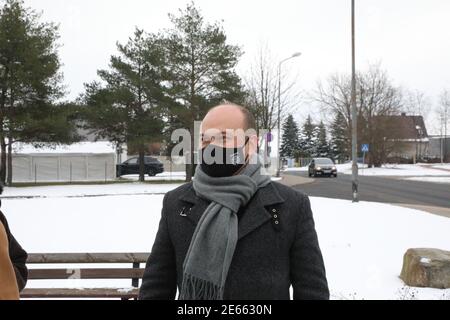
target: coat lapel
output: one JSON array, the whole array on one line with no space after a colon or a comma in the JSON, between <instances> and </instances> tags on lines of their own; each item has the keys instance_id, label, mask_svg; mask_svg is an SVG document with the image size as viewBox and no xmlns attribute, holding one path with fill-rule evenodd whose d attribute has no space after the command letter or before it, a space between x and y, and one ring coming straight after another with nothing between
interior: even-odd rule
<instances>
[{"instance_id":1,"label":"coat lapel","mask_svg":"<svg viewBox=\"0 0 450 320\"><path fill-rule=\"evenodd\" d=\"M281 203L285 201L274 186L273 183L269 183L266 187L260 188L248 204L245 213L239 222L238 231L238 238L241 239L272 218L266 207ZM189 220L190 220L195 226L210 203L206 200L196 195L192 185L191 185L185 193L180 196L180 199L183 203L180 215ZM191 205L187 205L188 202Z\"/></svg>"}]
</instances>

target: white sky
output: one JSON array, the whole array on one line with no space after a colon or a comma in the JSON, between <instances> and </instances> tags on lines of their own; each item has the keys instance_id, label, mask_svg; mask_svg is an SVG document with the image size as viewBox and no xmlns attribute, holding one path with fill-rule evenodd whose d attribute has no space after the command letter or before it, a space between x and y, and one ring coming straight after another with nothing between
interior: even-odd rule
<instances>
[{"instance_id":1,"label":"white sky","mask_svg":"<svg viewBox=\"0 0 450 320\"><path fill-rule=\"evenodd\" d=\"M298 87L307 92L315 88L316 82L335 72L351 72L350 43L350 0L245 0L197 0L196 3L208 21L223 20L225 30L231 43L241 45L245 53L238 70L246 71L262 42L268 44L273 55L280 59L285 58L300 50L303 55L283 65L299 75ZM421 90L437 105L437 96L443 88L450 88L450 0L356 0L357 46L357 68L364 69L370 63L381 62L396 85ZM137 26L151 32L170 26L167 14L176 12L178 8L184 8L188 1L180 0L25 0L26 5L43 12L43 20L59 23L62 47L60 52L65 80L69 93L68 98L76 98L83 90L83 83L97 79L95 70L107 67L110 55L116 53L116 41L125 42ZM297 119L301 120L309 112L314 113L314 107L303 104L298 107ZM427 130L436 132L433 120L436 115L430 114Z\"/></svg>"}]
</instances>

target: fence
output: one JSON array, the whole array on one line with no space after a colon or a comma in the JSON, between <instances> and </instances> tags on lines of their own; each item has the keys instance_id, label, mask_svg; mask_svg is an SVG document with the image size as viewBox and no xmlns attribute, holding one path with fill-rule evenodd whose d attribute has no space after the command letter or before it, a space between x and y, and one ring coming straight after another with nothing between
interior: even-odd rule
<instances>
[{"instance_id":1,"label":"fence","mask_svg":"<svg viewBox=\"0 0 450 320\"><path fill-rule=\"evenodd\" d=\"M113 152L107 154L13 154L12 159L12 164L13 182L26 182L30 183L49 182L70 182L93 181L106 181L116 179L116 156Z\"/></svg>"}]
</instances>

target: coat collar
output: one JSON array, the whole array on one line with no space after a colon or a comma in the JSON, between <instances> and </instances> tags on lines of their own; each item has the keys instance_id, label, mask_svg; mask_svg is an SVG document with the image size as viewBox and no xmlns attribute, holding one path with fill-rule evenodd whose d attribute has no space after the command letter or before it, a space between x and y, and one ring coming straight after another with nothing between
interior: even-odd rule
<instances>
[{"instance_id":1,"label":"coat collar","mask_svg":"<svg viewBox=\"0 0 450 320\"><path fill-rule=\"evenodd\" d=\"M271 214L267 211L266 207L276 204L285 202L285 200L279 193L277 189L272 182L264 187L259 189L248 204L245 213L239 222L238 231L238 239L242 238L272 218ZM208 207L209 203L208 201L196 195L192 185L178 198L183 202L193 204L190 209L186 213L186 218L196 225L207 207Z\"/></svg>"}]
</instances>

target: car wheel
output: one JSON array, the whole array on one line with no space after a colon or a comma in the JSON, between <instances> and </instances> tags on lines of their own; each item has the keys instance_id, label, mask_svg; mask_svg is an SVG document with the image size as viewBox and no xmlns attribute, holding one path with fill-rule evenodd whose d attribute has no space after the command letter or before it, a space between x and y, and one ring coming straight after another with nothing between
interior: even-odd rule
<instances>
[{"instance_id":1,"label":"car wheel","mask_svg":"<svg viewBox=\"0 0 450 320\"><path fill-rule=\"evenodd\" d=\"M148 171L148 175L151 177L155 176L156 174L154 170L153 169L149 169Z\"/></svg>"},{"instance_id":2,"label":"car wheel","mask_svg":"<svg viewBox=\"0 0 450 320\"><path fill-rule=\"evenodd\" d=\"M337 178L337 174L334 174L334 177Z\"/></svg>"}]
</instances>

